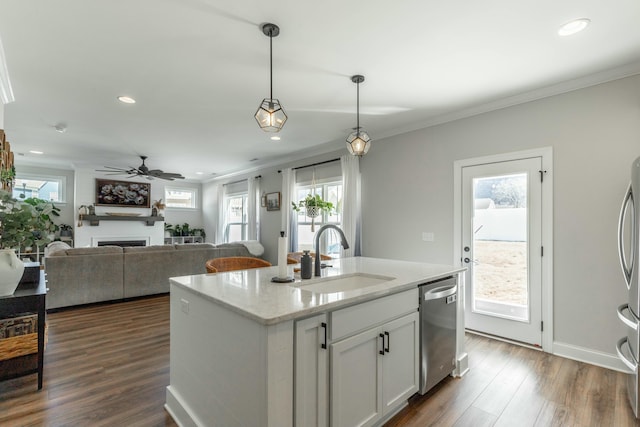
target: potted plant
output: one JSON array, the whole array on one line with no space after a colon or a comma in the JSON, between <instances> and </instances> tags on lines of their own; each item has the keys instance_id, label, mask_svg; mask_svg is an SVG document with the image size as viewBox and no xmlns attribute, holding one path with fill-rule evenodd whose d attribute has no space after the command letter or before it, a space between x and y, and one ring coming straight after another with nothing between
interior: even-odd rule
<instances>
[{"instance_id":1,"label":"potted plant","mask_svg":"<svg viewBox=\"0 0 640 427\"><path fill-rule=\"evenodd\" d=\"M184 223L181 228L181 235L184 236L189 236L189 225L188 223Z\"/></svg>"},{"instance_id":2,"label":"potted plant","mask_svg":"<svg viewBox=\"0 0 640 427\"><path fill-rule=\"evenodd\" d=\"M67 224L60 224L59 226L60 234L59 232L60 237L72 237L72 226Z\"/></svg>"},{"instance_id":3,"label":"potted plant","mask_svg":"<svg viewBox=\"0 0 640 427\"><path fill-rule=\"evenodd\" d=\"M171 237L174 235L175 231L173 225L169 223L165 223L164 225L165 237Z\"/></svg>"},{"instance_id":4,"label":"potted plant","mask_svg":"<svg viewBox=\"0 0 640 427\"><path fill-rule=\"evenodd\" d=\"M333 203L323 200L320 195L316 195L308 194L304 199L299 201L298 204L292 202L293 209L297 212L300 212L301 209L305 209L306 215L312 219L311 226L311 231L314 232L314 219L320 215L323 211L330 215L334 208Z\"/></svg>"},{"instance_id":5,"label":"potted plant","mask_svg":"<svg viewBox=\"0 0 640 427\"><path fill-rule=\"evenodd\" d=\"M204 239L203 240L206 238L206 234L204 229L200 228L192 228L190 231L192 236L200 236Z\"/></svg>"},{"instance_id":6,"label":"potted plant","mask_svg":"<svg viewBox=\"0 0 640 427\"><path fill-rule=\"evenodd\" d=\"M173 236L182 236L182 227L178 224L173 227Z\"/></svg>"},{"instance_id":7,"label":"potted plant","mask_svg":"<svg viewBox=\"0 0 640 427\"><path fill-rule=\"evenodd\" d=\"M34 246L41 247L53 241L49 236L60 228L53 222L53 217L59 216L59 209L53 203L37 198L29 198L22 200L16 200L8 191L0 190L0 248L20 249Z\"/></svg>"}]
</instances>

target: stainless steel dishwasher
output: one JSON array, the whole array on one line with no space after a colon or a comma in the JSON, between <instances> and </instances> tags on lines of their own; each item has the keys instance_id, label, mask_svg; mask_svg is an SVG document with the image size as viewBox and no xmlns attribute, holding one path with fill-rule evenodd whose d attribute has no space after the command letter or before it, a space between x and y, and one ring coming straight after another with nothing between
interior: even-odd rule
<instances>
[{"instance_id":1,"label":"stainless steel dishwasher","mask_svg":"<svg viewBox=\"0 0 640 427\"><path fill-rule=\"evenodd\" d=\"M456 341L456 332L457 316L456 312L457 288L457 277L448 277L436 281L423 284L419 286L420 302L419 308L420 316L420 386L419 393L424 394L448 375L455 369Z\"/></svg>"}]
</instances>

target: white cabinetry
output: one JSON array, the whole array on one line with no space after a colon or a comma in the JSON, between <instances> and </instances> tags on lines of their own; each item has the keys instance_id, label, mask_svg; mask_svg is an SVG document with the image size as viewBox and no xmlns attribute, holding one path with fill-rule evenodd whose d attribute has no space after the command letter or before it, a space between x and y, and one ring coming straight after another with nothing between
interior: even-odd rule
<instances>
[{"instance_id":1,"label":"white cabinetry","mask_svg":"<svg viewBox=\"0 0 640 427\"><path fill-rule=\"evenodd\" d=\"M327 314L323 314L295 322L295 403L295 426L316 427L328 427L328 360L327 331Z\"/></svg>"},{"instance_id":2,"label":"white cabinetry","mask_svg":"<svg viewBox=\"0 0 640 427\"><path fill-rule=\"evenodd\" d=\"M379 425L399 409L406 400L419 389L419 341L418 290L413 289L301 320L295 321L295 403L294 418L296 426L314 427L365 426Z\"/></svg>"},{"instance_id":3,"label":"white cabinetry","mask_svg":"<svg viewBox=\"0 0 640 427\"><path fill-rule=\"evenodd\" d=\"M332 426L372 426L396 409L404 401L418 390L418 378L419 337L418 333L419 319L417 311L413 313L337 342L331 345L331 414Z\"/></svg>"}]
</instances>

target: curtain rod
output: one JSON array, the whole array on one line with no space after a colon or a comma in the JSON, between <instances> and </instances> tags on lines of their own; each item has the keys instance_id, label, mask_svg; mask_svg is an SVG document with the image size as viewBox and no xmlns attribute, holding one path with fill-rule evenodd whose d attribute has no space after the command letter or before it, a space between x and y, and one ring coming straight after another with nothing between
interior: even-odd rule
<instances>
[{"instance_id":1,"label":"curtain rod","mask_svg":"<svg viewBox=\"0 0 640 427\"><path fill-rule=\"evenodd\" d=\"M240 180L239 180L227 183L224 183L223 186L231 185L239 183L246 181L248 181L248 178ZM255 175L254 179L260 179L263 177L260 175L256 176Z\"/></svg>"},{"instance_id":2,"label":"curtain rod","mask_svg":"<svg viewBox=\"0 0 640 427\"><path fill-rule=\"evenodd\" d=\"M334 159L328 160L307 165L291 168L294 170L304 169L305 168L312 167L325 164L330 163L337 161L340 161L340 158L336 158ZM278 170L278 173L281 173L281 170Z\"/></svg>"}]
</instances>

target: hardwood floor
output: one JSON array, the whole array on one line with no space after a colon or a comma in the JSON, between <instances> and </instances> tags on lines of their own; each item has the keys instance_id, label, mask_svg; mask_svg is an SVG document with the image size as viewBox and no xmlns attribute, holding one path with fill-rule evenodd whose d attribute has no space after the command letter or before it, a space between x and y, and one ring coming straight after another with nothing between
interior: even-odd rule
<instances>
[{"instance_id":1,"label":"hardwood floor","mask_svg":"<svg viewBox=\"0 0 640 427\"><path fill-rule=\"evenodd\" d=\"M38 393L35 374L0 383L0 426L176 426L164 409L165 389L169 382L169 301L167 295L116 304L87 307L48 314L49 340L45 356L44 388ZM478 336L467 335L467 348L469 355L470 371L461 379L448 378L426 395L411 398L408 406L387 423L386 427L449 426L606 426L619 427L640 425L634 418L626 398L624 374Z\"/></svg>"},{"instance_id":2,"label":"hardwood floor","mask_svg":"<svg viewBox=\"0 0 640 427\"><path fill-rule=\"evenodd\" d=\"M38 393L35 374L0 383L0 426L177 426L164 409L165 389L169 382L169 300L166 296L121 303L87 307L49 314L47 320L49 327L49 339L45 353L44 388Z\"/></svg>"}]
</instances>

